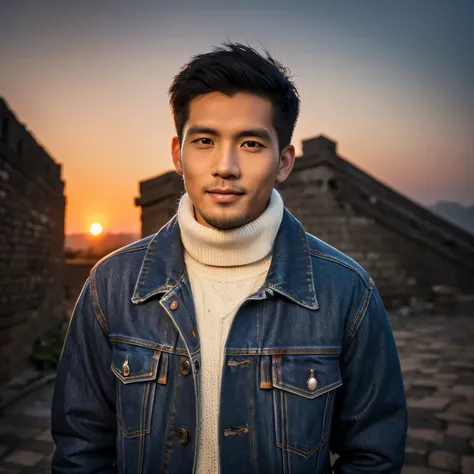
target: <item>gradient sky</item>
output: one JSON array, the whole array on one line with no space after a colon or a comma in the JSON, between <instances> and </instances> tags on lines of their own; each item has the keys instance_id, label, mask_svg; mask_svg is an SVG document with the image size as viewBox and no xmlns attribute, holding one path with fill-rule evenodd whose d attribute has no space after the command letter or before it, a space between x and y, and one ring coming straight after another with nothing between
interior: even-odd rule
<instances>
[{"instance_id":1,"label":"gradient sky","mask_svg":"<svg viewBox=\"0 0 474 474\"><path fill-rule=\"evenodd\" d=\"M227 40L246 42L259 49L262 44L291 70L303 103L293 142L300 154L302 139L324 134L337 142L340 155L419 203L430 205L439 200L454 200L464 204L474 204L474 4L473 0L323 1L280 1L236 2L154 1L84 0L78 1L0 0L0 94L56 160L62 163L68 201L66 227L68 233L87 231L92 221L99 220L107 231L140 231L139 209L134 206L139 181L172 169L170 143L174 130L166 92L176 72L193 55L211 50L213 46Z\"/></svg>"}]
</instances>

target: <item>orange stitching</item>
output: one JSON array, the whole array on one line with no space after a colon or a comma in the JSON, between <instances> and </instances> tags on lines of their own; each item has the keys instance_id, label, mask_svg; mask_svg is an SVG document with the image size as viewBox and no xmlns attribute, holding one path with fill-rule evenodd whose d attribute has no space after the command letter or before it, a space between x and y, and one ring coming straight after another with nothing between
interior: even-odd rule
<instances>
[{"instance_id":1,"label":"orange stitching","mask_svg":"<svg viewBox=\"0 0 474 474\"><path fill-rule=\"evenodd\" d=\"M247 359L245 360L240 361L232 360L232 359L228 361L228 366L232 367L235 366L246 366L250 365L251 361Z\"/></svg>"},{"instance_id":2,"label":"orange stitching","mask_svg":"<svg viewBox=\"0 0 474 474\"><path fill-rule=\"evenodd\" d=\"M158 383L161 384L166 385L167 383L168 367L169 361L167 355L161 354L161 374L158 378Z\"/></svg>"},{"instance_id":3,"label":"orange stitching","mask_svg":"<svg viewBox=\"0 0 474 474\"><path fill-rule=\"evenodd\" d=\"M131 437L137 435L149 434L150 433L150 429L145 430L131 431L127 431L125 427L123 419L120 413L117 417L118 418L120 426L126 437Z\"/></svg>"},{"instance_id":4,"label":"orange stitching","mask_svg":"<svg viewBox=\"0 0 474 474\"><path fill-rule=\"evenodd\" d=\"M286 387L291 388L298 392L303 393L305 393L309 395L315 395L315 396L311 398L314 398L331 390L337 386L341 386L342 384L342 380L333 383L327 386L313 392L306 389L291 385L291 384L286 383L279 381L276 386Z\"/></svg>"},{"instance_id":5,"label":"orange stitching","mask_svg":"<svg viewBox=\"0 0 474 474\"><path fill-rule=\"evenodd\" d=\"M340 355L342 350L340 347L323 348L305 347L302 348L294 347L288 348L269 348L265 349L253 348L225 348L225 354L228 355L238 356L251 355L299 355L303 354L308 355Z\"/></svg>"}]
</instances>

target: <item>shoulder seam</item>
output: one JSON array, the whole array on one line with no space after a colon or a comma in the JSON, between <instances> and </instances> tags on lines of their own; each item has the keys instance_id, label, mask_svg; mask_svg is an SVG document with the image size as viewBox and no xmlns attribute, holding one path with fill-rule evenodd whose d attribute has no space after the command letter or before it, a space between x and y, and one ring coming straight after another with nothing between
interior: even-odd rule
<instances>
[{"instance_id":1,"label":"shoulder seam","mask_svg":"<svg viewBox=\"0 0 474 474\"><path fill-rule=\"evenodd\" d=\"M104 257L97 262L96 263L92 269L91 272L97 268L103 263L111 259L116 256L137 251L144 250L148 248L149 244L145 244L147 245L141 245L141 246L128 249L118 250Z\"/></svg>"},{"instance_id":2,"label":"shoulder seam","mask_svg":"<svg viewBox=\"0 0 474 474\"><path fill-rule=\"evenodd\" d=\"M367 276L368 280L367 283L361 272L355 267L337 258L321 252L314 250L310 248L310 254L314 257L324 259L340 265L345 267L351 270L357 274L361 279L364 283L367 288L371 288L373 285L373 281L369 274Z\"/></svg>"},{"instance_id":3,"label":"shoulder seam","mask_svg":"<svg viewBox=\"0 0 474 474\"><path fill-rule=\"evenodd\" d=\"M344 336L343 343L343 351L352 340L358 331L361 325L365 318L373 293L373 286L369 286L364 292L362 299L358 309L351 323Z\"/></svg>"},{"instance_id":4,"label":"shoulder seam","mask_svg":"<svg viewBox=\"0 0 474 474\"><path fill-rule=\"evenodd\" d=\"M97 289L96 280L96 273L93 268L90 275L90 292L92 304L93 309L95 316L103 330L106 336L109 337L108 332L108 323L106 318L100 306Z\"/></svg>"}]
</instances>

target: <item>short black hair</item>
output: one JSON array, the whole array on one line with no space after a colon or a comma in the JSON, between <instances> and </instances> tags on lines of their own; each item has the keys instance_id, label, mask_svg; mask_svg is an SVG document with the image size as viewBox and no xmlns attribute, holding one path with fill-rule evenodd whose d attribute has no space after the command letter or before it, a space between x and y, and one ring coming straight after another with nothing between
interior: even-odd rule
<instances>
[{"instance_id":1,"label":"short black hair","mask_svg":"<svg viewBox=\"0 0 474 474\"><path fill-rule=\"evenodd\" d=\"M222 47L216 47L210 52L193 56L189 62L185 64L174 78L168 92L171 111L172 111L179 142L182 143L182 134L185 122L189 119L189 102L197 96L213 92L221 92L231 97L238 92L250 93L270 100L273 107L273 125L277 133L280 153L291 141L293 133L300 109L300 101L298 92L290 77L290 70L274 59L265 48L265 57L249 46L238 43L227 42L222 43Z\"/></svg>"}]
</instances>

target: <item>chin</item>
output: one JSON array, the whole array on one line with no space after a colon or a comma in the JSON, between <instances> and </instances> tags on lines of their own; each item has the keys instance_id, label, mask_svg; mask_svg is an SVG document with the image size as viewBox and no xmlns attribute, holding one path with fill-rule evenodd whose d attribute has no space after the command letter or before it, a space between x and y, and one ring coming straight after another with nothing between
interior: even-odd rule
<instances>
[{"instance_id":1,"label":"chin","mask_svg":"<svg viewBox=\"0 0 474 474\"><path fill-rule=\"evenodd\" d=\"M216 229L223 230L230 230L241 227L249 222L250 220L247 215L238 214L232 215L220 215L209 213L204 212L200 212L202 219L210 226Z\"/></svg>"}]
</instances>

